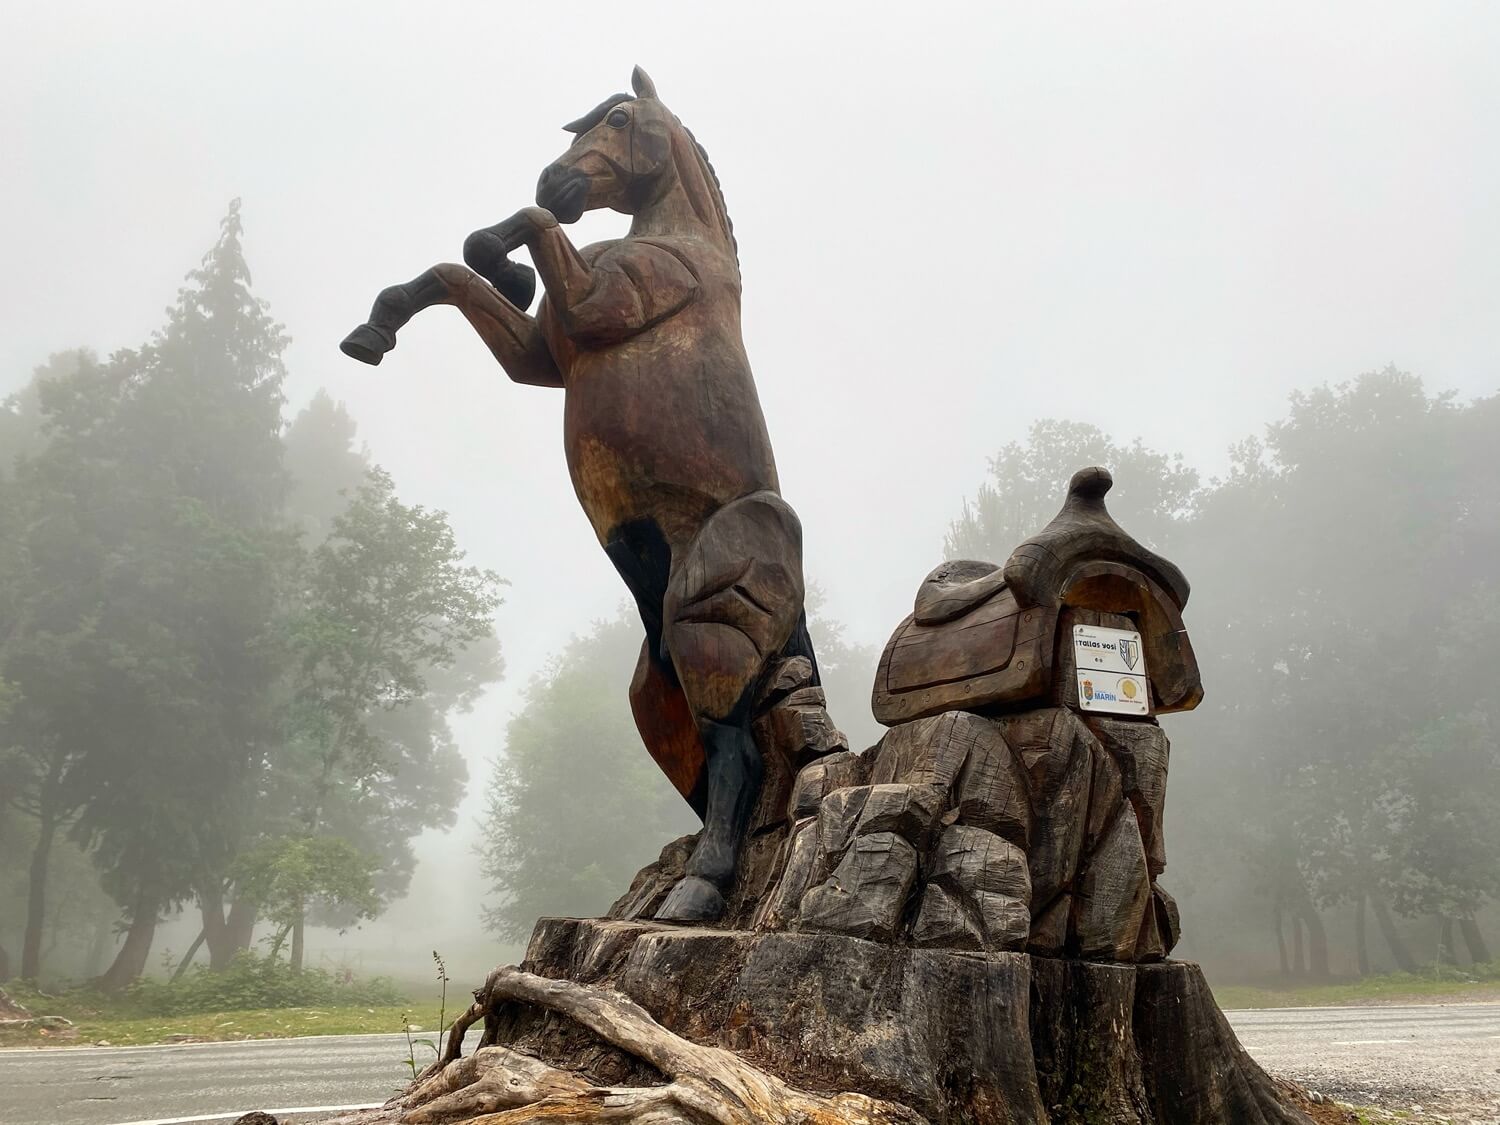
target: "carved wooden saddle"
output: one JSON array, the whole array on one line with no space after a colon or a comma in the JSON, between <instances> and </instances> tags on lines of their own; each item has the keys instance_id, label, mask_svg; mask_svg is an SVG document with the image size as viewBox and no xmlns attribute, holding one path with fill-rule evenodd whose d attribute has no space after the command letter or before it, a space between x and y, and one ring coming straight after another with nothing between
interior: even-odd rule
<instances>
[{"instance_id":1,"label":"carved wooden saddle","mask_svg":"<svg viewBox=\"0 0 1500 1125\"><path fill-rule=\"evenodd\" d=\"M936 567L919 586L912 614L899 625L882 654L871 699L876 719L889 726L954 709L999 713L1060 696L1071 687L1071 676L1060 676L1071 650L1063 645L1062 616L1094 625L1123 617L1141 634L1148 672L1152 714L1193 709L1202 698L1201 678L1181 616L1190 586L1178 567L1138 543L1119 526L1105 509L1104 497L1114 482L1108 470L1095 466L1074 474L1063 509L1040 533L1017 547L1003 567L976 560L950 560Z\"/></svg>"}]
</instances>

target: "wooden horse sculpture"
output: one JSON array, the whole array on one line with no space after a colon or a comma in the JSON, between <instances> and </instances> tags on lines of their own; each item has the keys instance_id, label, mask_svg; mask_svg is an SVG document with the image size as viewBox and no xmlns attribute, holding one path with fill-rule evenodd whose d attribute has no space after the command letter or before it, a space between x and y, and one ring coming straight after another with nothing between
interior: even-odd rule
<instances>
[{"instance_id":1,"label":"wooden horse sculpture","mask_svg":"<svg viewBox=\"0 0 1500 1125\"><path fill-rule=\"evenodd\" d=\"M632 95L614 95L565 128L577 137L565 154L541 173L535 205L467 238L463 254L471 269L447 263L380 294L369 318L340 345L347 355L374 365L395 345L395 332L421 308L447 303L460 309L513 381L565 390L564 446L575 491L605 551L633 594L647 633L631 689L632 708L646 748L705 823L685 872L657 914L662 920L695 921L719 917L762 778L762 763L750 728L756 692L781 657L813 654L805 625L800 523L780 495L774 458L740 332L741 281L732 226L706 153L659 99L647 74L636 67ZM628 237L576 249L560 226L602 206L633 216ZM534 275L506 256L526 246L546 289L535 319L524 312L534 294Z\"/></svg>"}]
</instances>

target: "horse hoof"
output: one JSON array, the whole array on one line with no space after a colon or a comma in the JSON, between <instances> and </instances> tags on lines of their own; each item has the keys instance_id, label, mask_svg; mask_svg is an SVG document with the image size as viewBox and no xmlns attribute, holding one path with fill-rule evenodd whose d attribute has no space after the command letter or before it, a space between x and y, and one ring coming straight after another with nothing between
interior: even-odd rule
<instances>
[{"instance_id":1,"label":"horse hoof","mask_svg":"<svg viewBox=\"0 0 1500 1125\"><path fill-rule=\"evenodd\" d=\"M724 913L726 903L719 889L706 879L690 875L683 878L674 886L655 916L655 920L663 922L693 923L717 920Z\"/></svg>"},{"instance_id":2,"label":"horse hoof","mask_svg":"<svg viewBox=\"0 0 1500 1125\"><path fill-rule=\"evenodd\" d=\"M378 365L385 354L394 348L396 341L369 324L363 324L351 332L340 344L340 350L345 354L361 362L371 365Z\"/></svg>"}]
</instances>

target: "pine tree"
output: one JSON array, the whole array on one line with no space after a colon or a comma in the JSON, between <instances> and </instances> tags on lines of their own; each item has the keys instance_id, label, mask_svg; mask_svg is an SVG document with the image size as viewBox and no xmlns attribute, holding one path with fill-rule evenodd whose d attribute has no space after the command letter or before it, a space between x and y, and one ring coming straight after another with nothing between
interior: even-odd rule
<instances>
[{"instance_id":1,"label":"pine tree","mask_svg":"<svg viewBox=\"0 0 1500 1125\"><path fill-rule=\"evenodd\" d=\"M40 388L52 440L22 471L22 484L36 508L30 560L43 588L31 602L50 612L34 636L35 657L21 683L25 714L51 768L41 780L61 793L60 808L78 812L71 831L92 853L129 923L126 942L102 981L120 987L144 968L159 914L228 867L255 764L269 746L271 689L278 671L270 634L290 537L282 527L281 423L284 333L253 293L241 243L239 203L234 201L221 225L220 237L180 292L164 327L149 344Z\"/></svg>"}]
</instances>

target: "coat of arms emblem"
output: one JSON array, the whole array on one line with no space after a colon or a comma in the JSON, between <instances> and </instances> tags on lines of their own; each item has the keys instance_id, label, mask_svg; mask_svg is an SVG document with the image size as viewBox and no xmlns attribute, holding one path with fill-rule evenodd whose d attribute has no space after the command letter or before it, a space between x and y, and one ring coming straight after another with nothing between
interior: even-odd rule
<instances>
[{"instance_id":1,"label":"coat of arms emblem","mask_svg":"<svg viewBox=\"0 0 1500 1125\"><path fill-rule=\"evenodd\" d=\"M1130 638L1122 638L1117 641L1117 647L1120 655L1128 670L1134 670L1140 654L1139 640Z\"/></svg>"}]
</instances>

